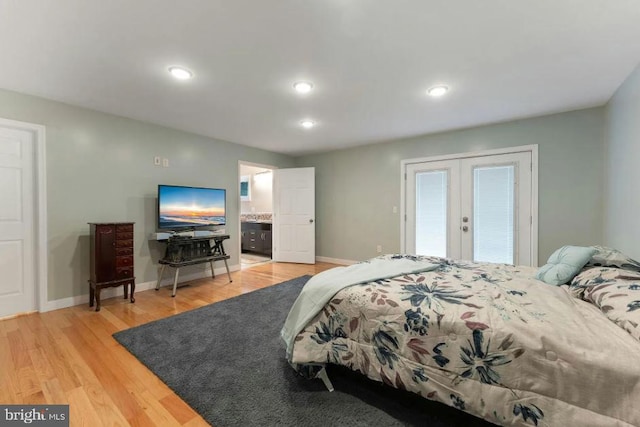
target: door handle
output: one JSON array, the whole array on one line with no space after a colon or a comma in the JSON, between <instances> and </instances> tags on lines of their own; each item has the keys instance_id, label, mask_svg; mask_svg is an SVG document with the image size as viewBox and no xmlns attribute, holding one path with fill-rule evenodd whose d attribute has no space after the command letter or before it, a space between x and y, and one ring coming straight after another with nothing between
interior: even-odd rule
<instances>
[{"instance_id":1,"label":"door handle","mask_svg":"<svg viewBox=\"0 0 640 427\"><path fill-rule=\"evenodd\" d=\"M313 219L309 219L309 223L313 223L315 221Z\"/></svg>"},{"instance_id":2,"label":"door handle","mask_svg":"<svg viewBox=\"0 0 640 427\"><path fill-rule=\"evenodd\" d=\"M469 229L468 226L466 226L466 225L462 227L463 232L468 232Z\"/></svg>"}]
</instances>

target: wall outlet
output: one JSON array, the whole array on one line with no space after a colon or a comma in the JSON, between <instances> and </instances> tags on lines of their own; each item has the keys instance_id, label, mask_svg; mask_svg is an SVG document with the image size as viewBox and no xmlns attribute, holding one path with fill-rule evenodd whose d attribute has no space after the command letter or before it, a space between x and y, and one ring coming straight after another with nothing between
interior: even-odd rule
<instances>
[{"instance_id":1,"label":"wall outlet","mask_svg":"<svg viewBox=\"0 0 640 427\"><path fill-rule=\"evenodd\" d=\"M159 156L155 156L154 159L154 165L159 166L161 165L161 157Z\"/></svg>"},{"instance_id":2,"label":"wall outlet","mask_svg":"<svg viewBox=\"0 0 640 427\"><path fill-rule=\"evenodd\" d=\"M162 166L165 167L169 167L169 160L168 158L164 158L162 161Z\"/></svg>"},{"instance_id":3,"label":"wall outlet","mask_svg":"<svg viewBox=\"0 0 640 427\"><path fill-rule=\"evenodd\" d=\"M382 247L381 245L377 245L376 251L378 252L376 253L382 253Z\"/></svg>"}]
</instances>

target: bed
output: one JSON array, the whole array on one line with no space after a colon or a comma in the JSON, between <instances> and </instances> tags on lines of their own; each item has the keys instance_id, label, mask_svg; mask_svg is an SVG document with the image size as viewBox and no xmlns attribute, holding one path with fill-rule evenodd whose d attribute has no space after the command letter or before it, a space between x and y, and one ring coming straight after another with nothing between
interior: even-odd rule
<instances>
[{"instance_id":1,"label":"bed","mask_svg":"<svg viewBox=\"0 0 640 427\"><path fill-rule=\"evenodd\" d=\"M300 373L317 373L326 364L341 365L389 386L409 391L467 412L499 425L569 426L640 426L640 294L640 273L598 263L586 266L565 286L552 286L535 278L537 269L531 267L457 261L443 258L402 255L385 255L357 265L320 273L305 287L294 305L283 330L289 361ZM379 273L361 273L384 266ZM341 284L335 284L341 277L351 276ZM314 294L311 282L319 282ZM394 270L391 264L404 264Z\"/></svg>"}]
</instances>

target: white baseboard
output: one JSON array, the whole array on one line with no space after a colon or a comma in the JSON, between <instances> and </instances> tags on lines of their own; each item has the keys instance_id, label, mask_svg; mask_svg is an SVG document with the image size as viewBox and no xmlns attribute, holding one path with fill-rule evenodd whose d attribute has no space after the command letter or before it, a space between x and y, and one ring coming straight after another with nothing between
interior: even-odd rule
<instances>
[{"instance_id":1,"label":"white baseboard","mask_svg":"<svg viewBox=\"0 0 640 427\"><path fill-rule=\"evenodd\" d=\"M318 256L316 256L316 261L336 264L343 265L351 265L359 262L360 261L342 259L326 257Z\"/></svg>"},{"instance_id":2,"label":"white baseboard","mask_svg":"<svg viewBox=\"0 0 640 427\"><path fill-rule=\"evenodd\" d=\"M89 303L89 294L85 294L51 301L48 301L39 312L45 312L69 307ZM211 269L208 267L201 271L184 275L180 273L178 283L186 282L202 278L211 277ZM119 287L107 288L101 291L101 301L114 297L123 298L123 287ZM147 290L155 289L156 281L142 282L136 284L136 293ZM165 270L165 276L161 282L161 286L165 286L173 283L173 274L168 274ZM226 275L226 267L220 267L214 269L215 275ZM240 270L240 265L233 265L228 267L231 272Z\"/></svg>"}]
</instances>

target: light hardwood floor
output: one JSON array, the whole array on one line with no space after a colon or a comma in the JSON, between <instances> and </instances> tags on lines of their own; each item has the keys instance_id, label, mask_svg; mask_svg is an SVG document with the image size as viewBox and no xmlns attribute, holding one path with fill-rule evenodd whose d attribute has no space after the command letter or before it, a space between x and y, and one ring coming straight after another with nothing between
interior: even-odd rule
<instances>
[{"instance_id":1,"label":"light hardwood floor","mask_svg":"<svg viewBox=\"0 0 640 427\"><path fill-rule=\"evenodd\" d=\"M170 288L164 287L158 291L152 290L136 293L136 302L132 304L120 297L103 300L101 312L94 312L87 304L40 314L32 314L0 321L0 404L70 404L70 426L179 426L193 426L208 425L204 420L133 356L112 338L112 333L236 296L307 274L311 275L336 266L325 262L313 265L270 263L232 273L233 283L229 283L226 273L213 279L201 279L179 289L175 298L171 297Z\"/></svg>"}]
</instances>

